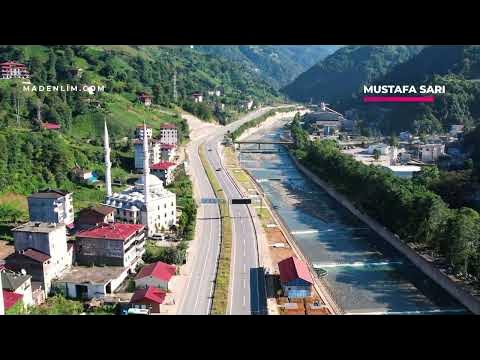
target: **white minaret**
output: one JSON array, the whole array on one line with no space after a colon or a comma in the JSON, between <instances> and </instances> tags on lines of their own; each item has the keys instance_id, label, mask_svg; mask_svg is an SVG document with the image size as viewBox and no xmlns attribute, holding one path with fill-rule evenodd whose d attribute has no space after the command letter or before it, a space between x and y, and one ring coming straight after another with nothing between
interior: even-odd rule
<instances>
[{"instance_id":1,"label":"white minaret","mask_svg":"<svg viewBox=\"0 0 480 360\"><path fill-rule=\"evenodd\" d=\"M144 179L144 191L145 205L147 211L148 209L148 203L150 194L149 193L149 180L150 166L149 159L150 157L148 145L148 136L146 136L147 132L145 121L144 122L143 131L144 137L143 135L143 140L144 162L144 166L143 164L144 169L143 173ZM147 221L147 225L148 227L148 223ZM148 219L148 214L147 217Z\"/></svg>"},{"instance_id":2,"label":"white minaret","mask_svg":"<svg viewBox=\"0 0 480 360\"><path fill-rule=\"evenodd\" d=\"M107 125L105 120L104 127L104 141L105 163L105 180L106 184L107 196L111 196L112 195L111 174L111 167L110 154L109 139Z\"/></svg>"}]
</instances>

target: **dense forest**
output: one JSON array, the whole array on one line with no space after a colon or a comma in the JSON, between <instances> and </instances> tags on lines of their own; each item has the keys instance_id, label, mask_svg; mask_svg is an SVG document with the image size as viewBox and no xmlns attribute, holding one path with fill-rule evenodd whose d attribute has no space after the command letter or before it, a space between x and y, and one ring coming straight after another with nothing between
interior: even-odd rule
<instances>
[{"instance_id":1,"label":"dense forest","mask_svg":"<svg viewBox=\"0 0 480 360\"><path fill-rule=\"evenodd\" d=\"M340 46L330 45L230 45L226 46L208 45L200 45L195 47L198 51L219 56L236 62L240 62L256 72L261 77L276 88L279 88L291 82L299 75L317 62L334 52Z\"/></svg>"},{"instance_id":2,"label":"dense forest","mask_svg":"<svg viewBox=\"0 0 480 360\"><path fill-rule=\"evenodd\" d=\"M105 86L105 91L98 91L92 94L84 91L63 92L59 91L25 91L25 80L0 80L0 193L9 192L28 194L43 187L58 187L73 189L71 171L76 166L96 170L101 177L103 159L102 140L104 120L108 123L113 150L114 174L121 176L131 169L133 152L132 143L126 139L131 138L136 125L144 120L158 133L161 124L168 122L177 124L181 143L188 138L188 125L177 113L181 107L208 121L215 116L213 101L196 104L190 98L191 93L197 91L204 93L216 89L222 91L219 100L228 108L235 109L238 102L252 99L258 103L276 101L278 95L274 89L245 66L231 62L187 48L175 46L47 46L36 45L32 46L0 46L0 63L13 60L27 65L31 75L30 86L49 85L88 85ZM147 108L138 101L138 95L143 92L153 95L154 106ZM45 122L58 124L62 127L57 131L43 130L41 125ZM176 70L178 101L174 104L172 79Z\"/></svg>"},{"instance_id":3,"label":"dense forest","mask_svg":"<svg viewBox=\"0 0 480 360\"><path fill-rule=\"evenodd\" d=\"M480 214L474 210L466 207L453 209L438 195L428 189L427 179L410 180L397 177L382 167L364 164L341 152L336 142L328 140L311 142L306 132L301 126L298 117L292 122L291 130L296 146L294 152L301 162L308 164L308 168L349 198L355 206L377 220L399 236L404 241L417 244L430 249L440 257L444 257L455 270L460 273L473 275L478 278L480 274Z\"/></svg>"},{"instance_id":4,"label":"dense forest","mask_svg":"<svg viewBox=\"0 0 480 360\"><path fill-rule=\"evenodd\" d=\"M385 74L396 65L409 59L421 50L423 46L344 46L316 64L288 85L281 90L293 100L307 102L312 101L316 103L323 101L337 105L352 97L364 83L369 83Z\"/></svg>"}]
</instances>

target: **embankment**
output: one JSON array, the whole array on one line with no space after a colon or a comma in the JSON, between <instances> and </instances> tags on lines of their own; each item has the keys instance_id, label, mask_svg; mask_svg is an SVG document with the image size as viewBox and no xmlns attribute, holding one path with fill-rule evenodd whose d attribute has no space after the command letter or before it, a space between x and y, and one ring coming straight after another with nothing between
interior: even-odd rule
<instances>
[{"instance_id":1,"label":"embankment","mask_svg":"<svg viewBox=\"0 0 480 360\"><path fill-rule=\"evenodd\" d=\"M436 266L428 261L407 245L380 223L355 208L347 198L333 189L330 185L325 182L299 162L291 153L290 155L293 161L299 170L306 176L319 186L326 192L376 232L397 250L401 253L430 278L456 299L474 314L480 314L480 300L464 290L445 274L440 271Z\"/></svg>"}]
</instances>

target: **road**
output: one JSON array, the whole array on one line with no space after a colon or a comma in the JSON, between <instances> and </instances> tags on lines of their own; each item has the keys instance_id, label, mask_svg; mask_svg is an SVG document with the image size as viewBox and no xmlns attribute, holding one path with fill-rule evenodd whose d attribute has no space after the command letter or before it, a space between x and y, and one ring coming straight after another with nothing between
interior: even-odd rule
<instances>
[{"instance_id":1,"label":"road","mask_svg":"<svg viewBox=\"0 0 480 360\"><path fill-rule=\"evenodd\" d=\"M192 261L186 286L177 314L208 314L210 310L212 293L220 242L220 229L219 209L215 199L213 190L209 182L198 154L198 149L201 144L205 143L207 157L213 169L222 169L215 172L228 200L241 197L233 181L228 175L221 162L219 144L226 133L272 109L264 108L246 115L228 126L215 128L194 136L187 148L189 173L192 177L195 189L195 197L200 205L197 215L197 226L195 240L195 257L186 261ZM247 205L230 205L230 211L233 222L231 287L229 303L227 314L241 315L266 313L266 299L264 291L264 279L263 270L259 269L256 233Z\"/></svg>"}]
</instances>

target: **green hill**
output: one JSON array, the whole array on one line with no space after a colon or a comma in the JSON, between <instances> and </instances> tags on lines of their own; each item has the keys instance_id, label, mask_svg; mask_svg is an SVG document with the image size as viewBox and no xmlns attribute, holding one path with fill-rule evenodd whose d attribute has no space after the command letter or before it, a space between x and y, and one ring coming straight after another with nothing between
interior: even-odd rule
<instances>
[{"instance_id":1,"label":"green hill","mask_svg":"<svg viewBox=\"0 0 480 360\"><path fill-rule=\"evenodd\" d=\"M198 51L223 57L224 58L244 64L254 71L275 88L279 88L291 82L297 76L314 64L335 51L340 46L330 45L230 45L226 46L210 45L201 45L193 47Z\"/></svg>"},{"instance_id":2,"label":"green hill","mask_svg":"<svg viewBox=\"0 0 480 360\"><path fill-rule=\"evenodd\" d=\"M316 102L324 101L334 104L352 96L362 85L382 76L397 64L406 61L421 50L422 46L346 46L339 49L312 67L281 90L293 100L307 102L311 101Z\"/></svg>"}]
</instances>

